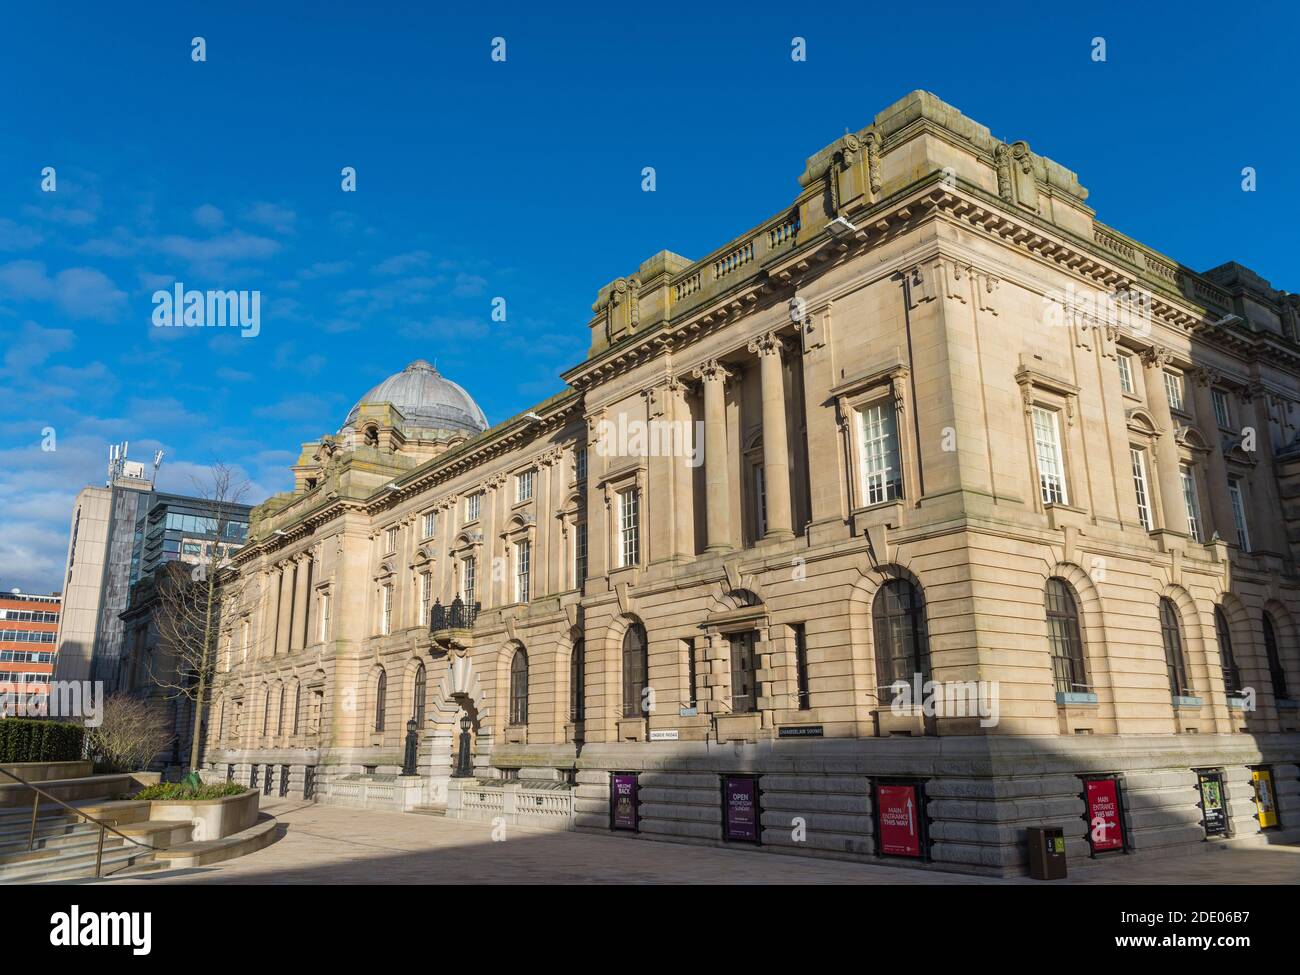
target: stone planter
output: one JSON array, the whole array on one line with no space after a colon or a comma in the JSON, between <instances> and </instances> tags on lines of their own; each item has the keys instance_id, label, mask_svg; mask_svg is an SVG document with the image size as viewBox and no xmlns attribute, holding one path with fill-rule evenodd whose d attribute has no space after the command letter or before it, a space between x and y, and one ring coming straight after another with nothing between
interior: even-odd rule
<instances>
[{"instance_id":1,"label":"stone planter","mask_svg":"<svg viewBox=\"0 0 1300 975\"><path fill-rule=\"evenodd\" d=\"M259 791L248 789L241 794L212 800L150 800L150 821L188 820L193 824L192 840L199 841L220 839L251 827L257 821L259 805Z\"/></svg>"},{"instance_id":2,"label":"stone planter","mask_svg":"<svg viewBox=\"0 0 1300 975\"><path fill-rule=\"evenodd\" d=\"M1 767L31 782L38 782L87 777L93 773L93 764L86 760L24 763L4 763ZM14 782L7 776L0 776L3 782Z\"/></svg>"},{"instance_id":3,"label":"stone planter","mask_svg":"<svg viewBox=\"0 0 1300 975\"><path fill-rule=\"evenodd\" d=\"M162 772L140 771L130 773L132 779L138 789L143 789L152 786L161 784Z\"/></svg>"}]
</instances>

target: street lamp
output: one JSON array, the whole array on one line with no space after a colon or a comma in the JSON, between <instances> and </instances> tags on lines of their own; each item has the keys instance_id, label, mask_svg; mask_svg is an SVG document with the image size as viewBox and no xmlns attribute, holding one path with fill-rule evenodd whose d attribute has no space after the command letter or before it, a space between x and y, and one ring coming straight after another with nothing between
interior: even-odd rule
<instances>
[{"instance_id":1,"label":"street lamp","mask_svg":"<svg viewBox=\"0 0 1300 975\"><path fill-rule=\"evenodd\" d=\"M461 731L460 735L456 769L453 774L454 777L468 777L472 775L472 763L470 753L470 731L472 722L468 715L464 715L460 720Z\"/></svg>"},{"instance_id":2,"label":"street lamp","mask_svg":"<svg viewBox=\"0 0 1300 975\"><path fill-rule=\"evenodd\" d=\"M413 716L406 724L405 755L403 767L401 774L405 776L413 776L417 774L417 755L418 749L417 722Z\"/></svg>"}]
</instances>

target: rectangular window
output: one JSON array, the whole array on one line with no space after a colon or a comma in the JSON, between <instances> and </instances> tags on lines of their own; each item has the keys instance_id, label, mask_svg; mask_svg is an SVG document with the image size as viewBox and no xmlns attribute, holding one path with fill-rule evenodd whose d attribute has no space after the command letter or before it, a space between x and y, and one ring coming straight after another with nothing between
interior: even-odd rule
<instances>
[{"instance_id":1,"label":"rectangular window","mask_svg":"<svg viewBox=\"0 0 1300 975\"><path fill-rule=\"evenodd\" d=\"M731 665L731 708L733 713L747 713L757 710L757 655L755 651L755 632L750 632L730 635Z\"/></svg>"},{"instance_id":2,"label":"rectangular window","mask_svg":"<svg viewBox=\"0 0 1300 975\"><path fill-rule=\"evenodd\" d=\"M516 544L516 561L515 598L516 602L525 603L529 601L530 587L531 542L523 541Z\"/></svg>"},{"instance_id":3,"label":"rectangular window","mask_svg":"<svg viewBox=\"0 0 1300 975\"><path fill-rule=\"evenodd\" d=\"M385 554L390 554L395 552L397 548L397 540L398 530L395 526L385 529L384 536L384 550Z\"/></svg>"},{"instance_id":4,"label":"rectangular window","mask_svg":"<svg viewBox=\"0 0 1300 975\"><path fill-rule=\"evenodd\" d=\"M696 647L694 638L688 638L683 641L687 659L687 695L686 708L696 708L698 704L698 682L696 660L695 656Z\"/></svg>"},{"instance_id":5,"label":"rectangular window","mask_svg":"<svg viewBox=\"0 0 1300 975\"><path fill-rule=\"evenodd\" d=\"M1032 421L1041 495L1044 504L1068 504L1064 464L1059 432L1059 417L1055 411L1036 406L1032 410Z\"/></svg>"},{"instance_id":6,"label":"rectangular window","mask_svg":"<svg viewBox=\"0 0 1300 975\"><path fill-rule=\"evenodd\" d=\"M808 678L808 668L806 638L806 625L802 622L791 625L795 654L797 705L799 710L807 710L810 706Z\"/></svg>"},{"instance_id":7,"label":"rectangular window","mask_svg":"<svg viewBox=\"0 0 1300 975\"><path fill-rule=\"evenodd\" d=\"M1132 359L1131 355L1124 353L1120 353L1117 358L1118 367L1122 391L1127 394L1133 395L1135 391L1132 364Z\"/></svg>"},{"instance_id":8,"label":"rectangular window","mask_svg":"<svg viewBox=\"0 0 1300 975\"><path fill-rule=\"evenodd\" d=\"M1130 451L1132 473L1140 522L1143 528L1148 531L1152 531L1153 525L1144 449L1131 446Z\"/></svg>"},{"instance_id":9,"label":"rectangular window","mask_svg":"<svg viewBox=\"0 0 1300 975\"><path fill-rule=\"evenodd\" d=\"M249 655L251 635L251 627L249 621L244 621L242 624L241 660L247 660Z\"/></svg>"},{"instance_id":10,"label":"rectangular window","mask_svg":"<svg viewBox=\"0 0 1300 975\"><path fill-rule=\"evenodd\" d=\"M330 596L329 592L323 592L320 596L319 623L319 638L320 642L325 642L329 640L330 624Z\"/></svg>"},{"instance_id":11,"label":"rectangular window","mask_svg":"<svg viewBox=\"0 0 1300 975\"><path fill-rule=\"evenodd\" d=\"M1238 539L1239 548L1244 552L1250 552L1250 543L1245 508L1244 498L1240 479L1233 478L1228 481L1228 488L1231 507Z\"/></svg>"},{"instance_id":12,"label":"rectangular window","mask_svg":"<svg viewBox=\"0 0 1300 975\"><path fill-rule=\"evenodd\" d=\"M584 583L587 576L588 544L588 535L587 524L584 520L575 524L575 546L574 553L575 563L574 568L575 586L580 586Z\"/></svg>"},{"instance_id":13,"label":"rectangular window","mask_svg":"<svg viewBox=\"0 0 1300 975\"><path fill-rule=\"evenodd\" d=\"M631 488L619 493L619 523L620 527L619 566L638 565L640 561L639 542L639 488Z\"/></svg>"},{"instance_id":14,"label":"rectangular window","mask_svg":"<svg viewBox=\"0 0 1300 975\"><path fill-rule=\"evenodd\" d=\"M574 462L575 480L579 482L586 481L588 474L588 461L587 446L581 445L576 448Z\"/></svg>"},{"instance_id":15,"label":"rectangular window","mask_svg":"<svg viewBox=\"0 0 1300 975\"><path fill-rule=\"evenodd\" d=\"M1182 411L1184 406L1183 378L1181 374L1166 371L1163 375L1165 387L1169 404L1171 410Z\"/></svg>"},{"instance_id":16,"label":"rectangular window","mask_svg":"<svg viewBox=\"0 0 1300 975\"><path fill-rule=\"evenodd\" d=\"M516 480L516 502L522 502L527 501L532 499L534 494L534 480L536 471L532 468L517 475Z\"/></svg>"},{"instance_id":17,"label":"rectangular window","mask_svg":"<svg viewBox=\"0 0 1300 975\"><path fill-rule=\"evenodd\" d=\"M463 559L463 585L464 589L463 598L464 602L471 605L476 601L477 587L477 559L473 555Z\"/></svg>"},{"instance_id":18,"label":"rectangular window","mask_svg":"<svg viewBox=\"0 0 1300 975\"><path fill-rule=\"evenodd\" d=\"M766 512L765 471L761 463L753 466L753 475L755 510L755 537L760 539L764 537L767 531Z\"/></svg>"},{"instance_id":19,"label":"rectangular window","mask_svg":"<svg viewBox=\"0 0 1300 975\"><path fill-rule=\"evenodd\" d=\"M1180 477L1187 515L1188 533L1195 541L1202 541L1198 496L1195 483L1194 472L1186 465L1181 465L1180 470Z\"/></svg>"},{"instance_id":20,"label":"rectangular window","mask_svg":"<svg viewBox=\"0 0 1300 975\"><path fill-rule=\"evenodd\" d=\"M419 625L426 625L430 624L430 609L432 581L430 571L424 571L419 575L420 613Z\"/></svg>"},{"instance_id":21,"label":"rectangular window","mask_svg":"<svg viewBox=\"0 0 1300 975\"><path fill-rule=\"evenodd\" d=\"M869 505L902 498L902 486L895 412L890 401L882 401L858 410L859 426L859 462L862 473L862 489L864 504Z\"/></svg>"},{"instance_id":22,"label":"rectangular window","mask_svg":"<svg viewBox=\"0 0 1300 975\"><path fill-rule=\"evenodd\" d=\"M478 520L480 516L482 492L476 492L466 496L466 518L467 522L473 522Z\"/></svg>"},{"instance_id":23,"label":"rectangular window","mask_svg":"<svg viewBox=\"0 0 1300 975\"><path fill-rule=\"evenodd\" d=\"M426 539L433 537L435 533L436 519L436 512L428 512L423 515L423 520L422 537Z\"/></svg>"},{"instance_id":24,"label":"rectangular window","mask_svg":"<svg viewBox=\"0 0 1300 975\"><path fill-rule=\"evenodd\" d=\"M393 589L391 585L386 585L382 587L382 600L381 635L389 635L391 632L391 626L393 599Z\"/></svg>"},{"instance_id":25,"label":"rectangular window","mask_svg":"<svg viewBox=\"0 0 1300 975\"><path fill-rule=\"evenodd\" d=\"M1212 403L1216 421L1219 427L1226 429L1231 427L1227 395L1221 390L1212 388L1211 393Z\"/></svg>"}]
</instances>

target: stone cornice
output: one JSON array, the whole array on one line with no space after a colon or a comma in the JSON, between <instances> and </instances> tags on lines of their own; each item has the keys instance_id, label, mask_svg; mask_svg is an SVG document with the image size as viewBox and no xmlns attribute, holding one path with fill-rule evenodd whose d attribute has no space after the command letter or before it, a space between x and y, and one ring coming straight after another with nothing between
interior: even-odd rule
<instances>
[{"instance_id":1,"label":"stone cornice","mask_svg":"<svg viewBox=\"0 0 1300 975\"><path fill-rule=\"evenodd\" d=\"M1105 291L1137 291L1149 297L1156 319L1176 332L1196 332L1199 337L1240 356L1268 355L1274 363L1300 371L1300 347L1283 337L1237 325L1218 323L1224 318L1210 309L1231 307L1228 293L1198 274L1171 261L1095 221L1092 240L1083 240L1036 214L1018 208L962 180L952 187L939 172L925 180L854 215L855 231L838 237L827 229L758 264L724 294L633 334L561 375L575 390L589 389L626 372L666 351L677 352L742 316L764 296L794 288L838 259L844 259L937 217L955 221ZM684 280L699 272L712 255L678 275ZM764 228L789 216L781 213L749 235L756 238ZM1195 298L1183 293L1183 283Z\"/></svg>"}]
</instances>

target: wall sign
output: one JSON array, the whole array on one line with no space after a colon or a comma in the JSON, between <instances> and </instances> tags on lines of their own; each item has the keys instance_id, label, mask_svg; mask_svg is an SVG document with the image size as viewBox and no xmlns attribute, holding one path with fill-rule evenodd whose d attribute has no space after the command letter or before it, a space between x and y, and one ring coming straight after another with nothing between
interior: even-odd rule
<instances>
[{"instance_id":1,"label":"wall sign","mask_svg":"<svg viewBox=\"0 0 1300 975\"><path fill-rule=\"evenodd\" d=\"M1085 779L1086 818L1088 825L1088 838L1094 855L1105 852L1126 850L1126 845L1122 817L1119 780L1115 778Z\"/></svg>"},{"instance_id":2,"label":"wall sign","mask_svg":"<svg viewBox=\"0 0 1300 975\"><path fill-rule=\"evenodd\" d=\"M1252 779L1254 784L1257 816L1261 829L1278 826L1278 819L1272 775L1270 769L1264 768L1252 769Z\"/></svg>"},{"instance_id":3,"label":"wall sign","mask_svg":"<svg viewBox=\"0 0 1300 975\"><path fill-rule=\"evenodd\" d=\"M778 728L778 738L788 738L823 737L824 733L823 725L798 725L796 726L783 726Z\"/></svg>"},{"instance_id":4,"label":"wall sign","mask_svg":"<svg viewBox=\"0 0 1300 975\"><path fill-rule=\"evenodd\" d=\"M1228 825L1222 773L1217 771L1198 772L1198 785L1203 816L1203 823L1207 836L1220 836L1228 834Z\"/></svg>"},{"instance_id":5,"label":"wall sign","mask_svg":"<svg viewBox=\"0 0 1300 975\"><path fill-rule=\"evenodd\" d=\"M730 841L760 843L760 823L759 784L757 776L724 776L722 781L724 838Z\"/></svg>"},{"instance_id":6,"label":"wall sign","mask_svg":"<svg viewBox=\"0 0 1300 975\"><path fill-rule=\"evenodd\" d=\"M616 773L611 776L611 829L637 831L639 824L638 791L637 773Z\"/></svg>"},{"instance_id":7,"label":"wall sign","mask_svg":"<svg viewBox=\"0 0 1300 975\"><path fill-rule=\"evenodd\" d=\"M674 741L679 740L679 729L660 729L650 731L648 737L649 741Z\"/></svg>"},{"instance_id":8,"label":"wall sign","mask_svg":"<svg viewBox=\"0 0 1300 975\"><path fill-rule=\"evenodd\" d=\"M875 800L877 831L877 850L883 855L924 858L924 824L923 792L918 784L889 784L877 783L875 790Z\"/></svg>"}]
</instances>

